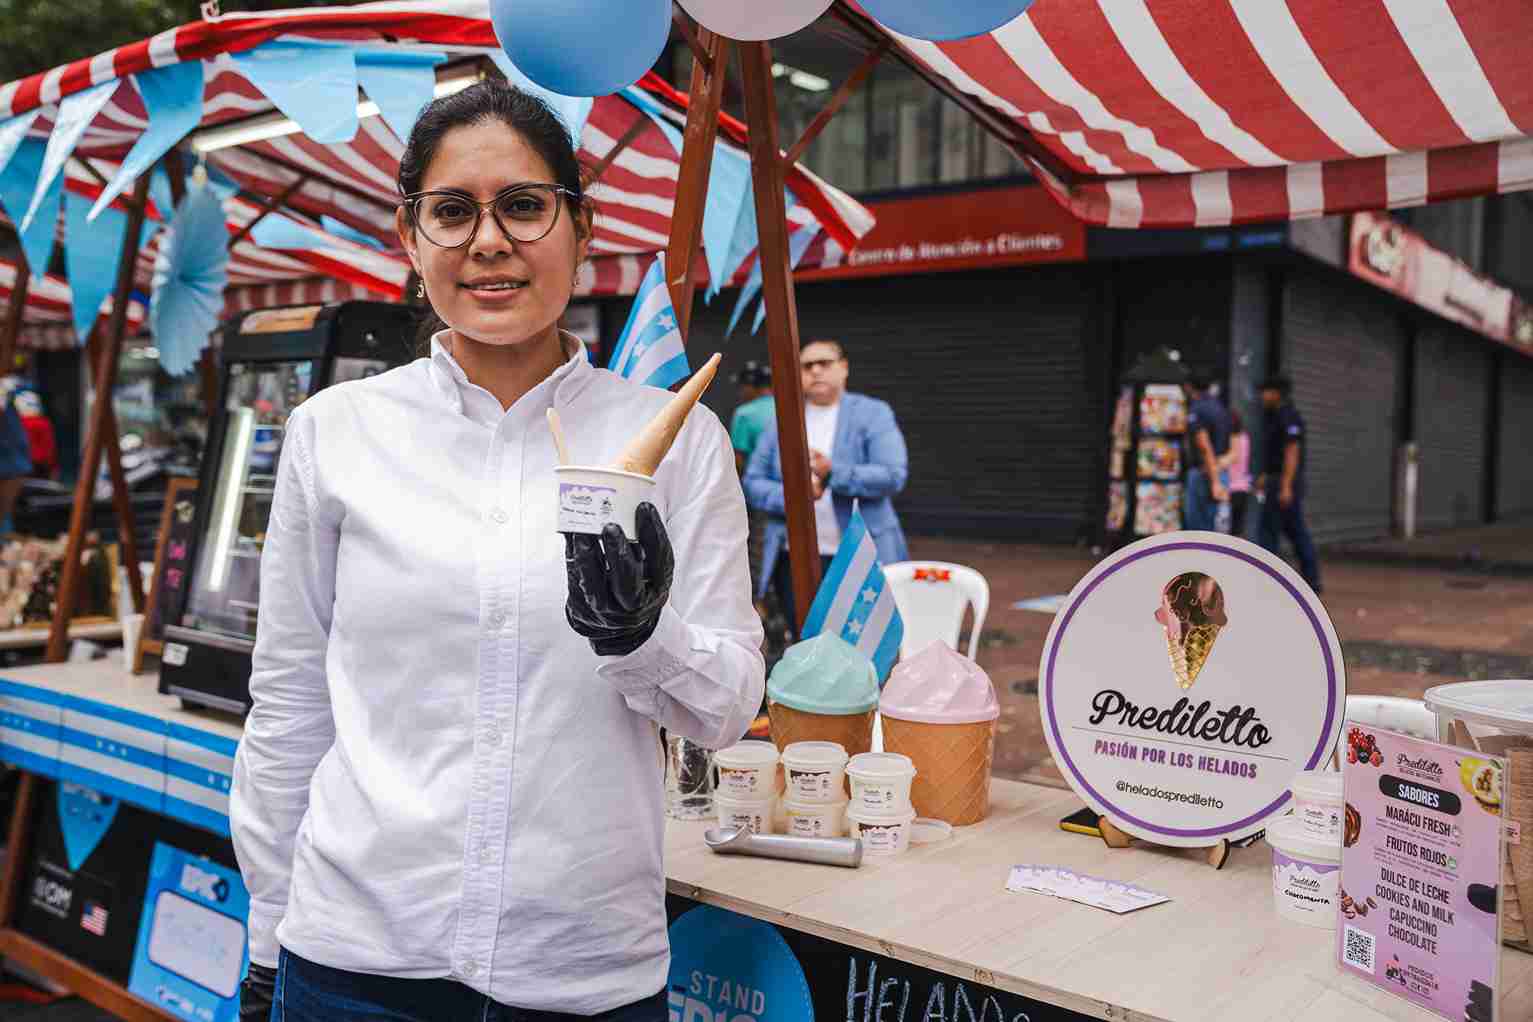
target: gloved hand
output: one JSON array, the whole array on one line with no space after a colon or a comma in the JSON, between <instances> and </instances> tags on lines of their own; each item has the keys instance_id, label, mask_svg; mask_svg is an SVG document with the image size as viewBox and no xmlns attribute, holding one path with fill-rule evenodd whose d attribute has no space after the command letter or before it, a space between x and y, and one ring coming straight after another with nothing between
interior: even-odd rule
<instances>
[{"instance_id":1,"label":"gloved hand","mask_svg":"<svg viewBox=\"0 0 1533 1022\"><path fill-rule=\"evenodd\" d=\"M636 508L637 542L629 541L619 525L608 523L600 536L566 533L566 561L568 582L567 619L577 633L588 638L597 655L624 656L641 646L653 632L669 596L674 570L674 552L657 508L646 501Z\"/></svg>"},{"instance_id":2,"label":"gloved hand","mask_svg":"<svg viewBox=\"0 0 1533 1022\"><path fill-rule=\"evenodd\" d=\"M239 1013L240 1022L267 1022L271 1018L277 975L276 970L251 962L248 967L248 974L241 986Z\"/></svg>"}]
</instances>

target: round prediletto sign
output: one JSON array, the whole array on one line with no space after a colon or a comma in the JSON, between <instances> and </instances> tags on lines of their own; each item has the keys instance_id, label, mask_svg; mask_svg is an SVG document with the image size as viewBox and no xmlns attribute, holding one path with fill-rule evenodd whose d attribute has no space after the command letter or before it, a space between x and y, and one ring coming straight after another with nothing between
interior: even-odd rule
<instances>
[{"instance_id":1,"label":"round prediletto sign","mask_svg":"<svg viewBox=\"0 0 1533 1022\"><path fill-rule=\"evenodd\" d=\"M1288 806L1290 784L1298 771L1320 768L1335 747L1344 714L1345 676L1340 646L1324 607L1300 577L1280 559L1249 542L1207 532L1176 532L1139 541L1106 559L1076 584L1050 629L1040 664L1040 713L1049 748L1069 784L1092 808L1132 835L1165 845L1198 846L1252 835Z\"/></svg>"}]
</instances>

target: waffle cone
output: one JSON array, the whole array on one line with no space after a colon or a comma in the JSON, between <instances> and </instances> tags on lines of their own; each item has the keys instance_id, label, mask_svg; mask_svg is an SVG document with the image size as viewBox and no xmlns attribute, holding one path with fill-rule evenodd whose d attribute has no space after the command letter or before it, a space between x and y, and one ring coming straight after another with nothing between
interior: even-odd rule
<instances>
[{"instance_id":1,"label":"waffle cone","mask_svg":"<svg viewBox=\"0 0 1533 1022\"><path fill-rule=\"evenodd\" d=\"M1189 689L1197 678L1211 653L1214 644L1221 630L1221 625L1188 625L1179 641L1167 636L1168 650L1173 672L1181 689Z\"/></svg>"},{"instance_id":2,"label":"waffle cone","mask_svg":"<svg viewBox=\"0 0 1533 1022\"><path fill-rule=\"evenodd\" d=\"M1518 843L1507 843L1506 851L1519 904L1524 910L1533 905L1533 842L1529 836L1533 834L1533 748L1518 747L1508 750L1510 784L1506 786L1503 805L1504 819L1520 824L1522 837ZM1506 939L1516 939L1507 926ZM1523 941L1528 940L1527 928L1524 924Z\"/></svg>"},{"instance_id":3,"label":"waffle cone","mask_svg":"<svg viewBox=\"0 0 1533 1022\"><path fill-rule=\"evenodd\" d=\"M911 800L918 816L942 820L956 827L979 822L987 816L996 721L992 720L966 724L939 724L908 721L887 716L883 718L884 750L909 756L918 770L911 789Z\"/></svg>"},{"instance_id":4,"label":"waffle cone","mask_svg":"<svg viewBox=\"0 0 1533 1022\"><path fill-rule=\"evenodd\" d=\"M843 715L826 715L800 711L769 700L770 738L779 749L784 749L790 744L802 741L829 741L841 745L850 756L870 751L875 709L870 709L862 713Z\"/></svg>"},{"instance_id":5,"label":"waffle cone","mask_svg":"<svg viewBox=\"0 0 1533 1022\"><path fill-rule=\"evenodd\" d=\"M646 476L652 476L669 450L690 412L715 376L721 355L716 354L701 367L640 432L629 443L610 467Z\"/></svg>"}]
</instances>

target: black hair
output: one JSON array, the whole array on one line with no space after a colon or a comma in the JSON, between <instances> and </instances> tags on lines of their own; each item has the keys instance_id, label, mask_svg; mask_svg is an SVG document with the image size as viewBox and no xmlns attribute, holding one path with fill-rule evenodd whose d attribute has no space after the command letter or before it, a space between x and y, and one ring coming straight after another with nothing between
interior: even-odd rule
<instances>
[{"instance_id":1,"label":"black hair","mask_svg":"<svg viewBox=\"0 0 1533 1022\"><path fill-rule=\"evenodd\" d=\"M567 200L578 236L587 231L591 209L574 143L564 122L544 100L498 79L484 79L456 93L434 99L422 111L412 129L400 160L397 181L401 198L422 190L423 182L445 136L455 128L497 120L515 132L541 157L554 174L554 182L568 191ZM432 311L423 319L420 343L424 353L431 335L445 326ZM408 204L404 206L406 221L414 227L414 210Z\"/></svg>"},{"instance_id":2,"label":"black hair","mask_svg":"<svg viewBox=\"0 0 1533 1022\"><path fill-rule=\"evenodd\" d=\"M1285 399L1291 395L1292 387L1292 380L1286 376L1270 376L1263 381L1260 388L1262 391L1275 390Z\"/></svg>"}]
</instances>

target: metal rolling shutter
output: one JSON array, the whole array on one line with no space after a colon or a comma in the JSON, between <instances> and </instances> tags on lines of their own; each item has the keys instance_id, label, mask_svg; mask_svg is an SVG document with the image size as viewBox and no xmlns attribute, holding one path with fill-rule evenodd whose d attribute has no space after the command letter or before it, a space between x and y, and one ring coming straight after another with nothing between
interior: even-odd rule
<instances>
[{"instance_id":1,"label":"metal rolling shutter","mask_svg":"<svg viewBox=\"0 0 1533 1022\"><path fill-rule=\"evenodd\" d=\"M1285 286L1282 363L1294 382L1294 401L1307 424L1307 520L1317 543L1380 537L1391 532L1393 461L1396 442L1396 402L1402 382L1403 341L1396 313L1386 300L1371 293L1364 285L1339 281L1312 271L1294 270Z\"/></svg>"},{"instance_id":2,"label":"metal rolling shutter","mask_svg":"<svg viewBox=\"0 0 1533 1022\"><path fill-rule=\"evenodd\" d=\"M967 534L1069 542L1094 523L1101 484L1100 449L1106 434L1103 353L1093 315L1098 296L1096 271L1077 266L801 283L796 290L802 343L821 337L840 341L851 363L849 388L889 402L906 437L910 458L909 482L896 504L907 532ZM727 291L695 313L693 348L700 353L722 347L726 354L720 375L731 374L746 359L766 360L765 327L752 338L742 326L726 345L721 338L737 292ZM727 422L734 394L709 395Z\"/></svg>"},{"instance_id":3,"label":"metal rolling shutter","mask_svg":"<svg viewBox=\"0 0 1533 1022\"><path fill-rule=\"evenodd\" d=\"M1484 341L1462 330L1436 321L1424 321L1418 330L1415 344L1413 436L1419 451L1418 528L1427 530L1479 524L1484 521L1484 481L1491 356Z\"/></svg>"},{"instance_id":4,"label":"metal rolling shutter","mask_svg":"<svg viewBox=\"0 0 1533 1022\"><path fill-rule=\"evenodd\" d=\"M1497 474L1497 515L1503 518L1533 515L1533 452L1529 445L1533 438L1533 361L1521 356L1509 355L1503 359L1501 376L1499 456Z\"/></svg>"}]
</instances>

